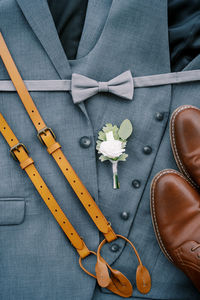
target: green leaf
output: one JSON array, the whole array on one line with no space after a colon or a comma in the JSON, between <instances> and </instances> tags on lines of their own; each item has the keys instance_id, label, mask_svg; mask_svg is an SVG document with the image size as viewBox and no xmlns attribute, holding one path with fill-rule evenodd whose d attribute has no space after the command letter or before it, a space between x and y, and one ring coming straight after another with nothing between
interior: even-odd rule
<instances>
[{"instance_id":1,"label":"green leaf","mask_svg":"<svg viewBox=\"0 0 200 300\"><path fill-rule=\"evenodd\" d=\"M111 123L109 123L105 125L102 130L103 130L104 133L106 133L113 130L113 127Z\"/></svg>"},{"instance_id":2,"label":"green leaf","mask_svg":"<svg viewBox=\"0 0 200 300\"><path fill-rule=\"evenodd\" d=\"M119 136L122 140L126 140L132 133L133 127L132 129L132 125L130 121L131 120L125 119L121 124L118 132Z\"/></svg>"},{"instance_id":3,"label":"green leaf","mask_svg":"<svg viewBox=\"0 0 200 300\"><path fill-rule=\"evenodd\" d=\"M102 161L101 162L107 161L105 160L109 160L109 158L103 155L102 155L98 158Z\"/></svg>"},{"instance_id":4,"label":"green leaf","mask_svg":"<svg viewBox=\"0 0 200 300\"><path fill-rule=\"evenodd\" d=\"M118 157L114 157L116 158L109 158L109 159L112 163L112 161L116 161L120 158Z\"/></svg>"},{"instance_id":5,"label":"green leaf","mask_svg":"<svg viewBox=\"0 0 200 300\"><path fill-rule=\"evenodd\" d=\"M119 156L118 161L126 161L126 159L128 156L128 154L124 153Z\"/></svg>"},{"instance_id":6,"label":"green leaf","mask_svg":"<svg viewBox=\"0 0 200 300\"><path fill-rule=\"evenodd\" d=\"M100 144L101 146L102 141L98 140L96 142L96 149L99 150L100 148Z\"/></svg>"},{"instance_id":7,"label":"green leaf","mask_svg":"<svg viewBox=\"0 0 200 300\"><path fill-rule=\"evenodd\" d=\"M127 144L127 141L123 141L122 144L122 148L125 148Z\"/></svg>"},{"instance_id":8,"label":"green leaf","mask_svg":"<svg viewBox=\"0 0 200 300\"><path fill-rule=\"evenodd\" d=\"M98 138L99 140L106 141L106 134L102 131L101 130L98 134Z\"/></svg>"},{"instance_id":9,"label":"green leaf","mask_svg":"<svg viewBox=\"0 0 200 300\"><path fill-rule=\"evenodd\" d=\"M118 132L119 128L115 125L114 126L110 123L108 123L102 128L102 132L105 134L105 138L104 140L106 140L106 133L110 132L111 131L113 132L113 136L115 140L119 140L119 137ZM103 140L103 136L101 135L102 138L101 139Z\"/></svg>"},{"instance_id":10,"label":"green leaf","mask_svg":"<svg viewBox=\"0 0 200 300\"><path fill-rule=\"evenodd\" d=\"M119 140L119 136L118 133L119 129L115 124L113 127L113 135L115 140Z\"/></svg>"}]
</instances>

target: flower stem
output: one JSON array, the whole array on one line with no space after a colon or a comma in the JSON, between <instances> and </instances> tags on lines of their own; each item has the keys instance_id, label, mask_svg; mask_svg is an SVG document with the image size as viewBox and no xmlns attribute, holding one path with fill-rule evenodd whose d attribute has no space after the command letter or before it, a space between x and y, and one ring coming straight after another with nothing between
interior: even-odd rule
<instances>
[{"instance_id":1,"label":"flower stem","mask_svg":"<svg viewBox=\"0 0 200 300\"><path fill-rule=\"evenodd\" d=\"M117 166L118 162L112 162L113 179L113 188L115 189L119 189L120 185L118 179Z\"/></svg>"}]
</instances>

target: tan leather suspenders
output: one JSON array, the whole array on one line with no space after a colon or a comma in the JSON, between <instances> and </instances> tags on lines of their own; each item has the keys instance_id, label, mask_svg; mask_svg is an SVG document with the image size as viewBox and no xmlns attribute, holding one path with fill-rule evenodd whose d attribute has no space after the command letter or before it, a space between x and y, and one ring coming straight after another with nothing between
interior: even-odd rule
<instances>
[{"instance_id":1,"label":"tan leather suspenders","mask_svg":"<svg viewBox=\"0 0 200 300\"><path fill-rule=\"evenodd\" d=\"M16 67L14 62L4 41L2 35L0 35L0 54L3 61L13 83L26 110L36 129L38 133L38 137L43 144L46 145L48 153L53 157L74 191L83 205L94 222L98 228L104 235L107 241L110 242L116 239L116 236L109 223L104 216L87 190L67 160L61 149L61 145L57 142L56 143L56 138L51 128L47 127L35 105Z\"/></svg>"},{"instance_id":2,"label":"tan leather suspenders","mask_svg":"<svg viewBox=\"0 0 200 300\"><path fill-rule=\"evenodd\" d=\"M47 151L54 159L75 192L81 202L99 230L104 234L105 240L99 245L96 268L96 276L90 273L82 266L81 259L92 253L96 255L94 252L89 250L69 221L61 209L36 169L32 158L28 156L28 153L24 145L19 142L1 114L0 115L0 130L6 140L11 148L11 153L20 163L21 168L25 170L32 182L59 224L69 239L80 255L80 265L85 272L97 279L100 286L106 287L122 297L130 297L132 294L132 286L126 277L118 271L111 268L100 255L100 249L106 241L110 242L119 237L124 239L131 244L137 256L139 263L136 274L136 278L138 290L142 293L148 293L151 287L151 279L148 271L143 265L135 248L131 242L123 236L115 234L110 224L106 219L97 205L66 158L61 149L61 145L56 141L56 137L51 128L47 127L35 105L32 98L27 89L17 69L1 33L0 34L0 55L11 79L24 106L37 131L39 140L47 147ZM109 274L108 270L110 268L111 276Z\"/></svg>"},{"instance_id":3,"label":"tan leather suspenders","mask_svg":"<svg viewBox=\"0 0 200 300\"><path fill-rule=\"evenodd\" d=\"M57 202L40 175L34 164L33 159L29 156L28 151L24 144L20 143L16 137L1 113L0 114L0 131L10 147L10 151L14 159L18 160L22 169L26 171L27 174L37 190L40 195L55 218L58 223L61 227L73 246L75 247L80 256L80 260L79 260L81 268L88 274L96 279L96 276L86 270L82 265L81 259L86 257L91 254L97 255L96 253L88 249L83 240L78 234L60 207ZM130 297L132 293L132 286L128 279L120 272L111 268L106 262L103 258L99 257L101 261L104 268L109 268L112 275L110 279L109 275L104 279L105 283L105 287L115 293L123 297ZM100 268L99 273L99 278L102 273L102 268Z\"/></svg>"},{"instance_id":4,"label":"tan leather suspenders","mask_svg":"<svg viewBox=\"0 0 200 300\"><path fill-rule=\"evenodd\" d=\"M76 249L81 257L83 258L90 254L90 252L81 238L71 224L63 212L53 196L40 175L35 166L32 158L28 155L28 151L24 145L18 141L18 140L11 129L1 113L0 114L0 131L11 148L10 149L11 154L13 155L15 159L19 161L21 168L26 171L26 172L40 195L63 230L69 239L72 244Z\"/></svg>"}]
</instances>

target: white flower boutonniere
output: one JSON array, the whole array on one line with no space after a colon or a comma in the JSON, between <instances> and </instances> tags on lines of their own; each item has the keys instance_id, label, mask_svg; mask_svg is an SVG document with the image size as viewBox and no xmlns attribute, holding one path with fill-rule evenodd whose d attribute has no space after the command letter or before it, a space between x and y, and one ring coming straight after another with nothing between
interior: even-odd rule
<instances>
[{"instance_id":1,"label":"white flower boutonniere","mask_svg":"<svg viewBox=\"0 0 200 300\"><path fill-rule=\"evenodd\" d=\"M98 134L98 137L96 149L97 149L99 154L101 154L99 158L102 162L108 160L112 163L113 179L113 186L114 190L119 188L118 174L117 170L118 162L121 161L126 161L127 156L129 155L125 153L125 149L127 142L127 138L131 135L132 131L132 126L131 122L127 119L121 123L120 128L118 128L115 124L114 126L110 123L106 124Z\"/></svg>"}]
</instances>

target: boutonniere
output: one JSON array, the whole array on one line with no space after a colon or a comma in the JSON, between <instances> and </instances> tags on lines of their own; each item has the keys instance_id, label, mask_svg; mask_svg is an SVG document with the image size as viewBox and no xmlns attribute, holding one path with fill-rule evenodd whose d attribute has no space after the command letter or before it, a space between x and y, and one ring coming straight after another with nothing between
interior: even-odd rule
<instances>
[{"instance_id":1,"label":"boutonniere","mask_svg":"<svg viewBox=\"0 0 200 300\"><path fill-rule=\"evenodd\" d=\"M112 164L113 178L113 186L114 190L119 188L118 173L117 169L119 160L120 161L126 161L127 156L129 155L125 153L125 150L127 142L127 138L131 135L132 131L132 126L131 122L127 119L121 123L119 129L116 125L112 125L111 123L106 124L98 134L98 139L96 143L96 150L97 148L99 154L101 154L99 158L102 162L109 160Z\"/></svg>"}]
</instances>

